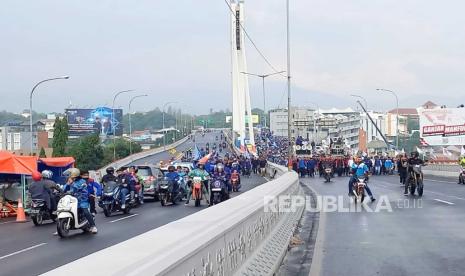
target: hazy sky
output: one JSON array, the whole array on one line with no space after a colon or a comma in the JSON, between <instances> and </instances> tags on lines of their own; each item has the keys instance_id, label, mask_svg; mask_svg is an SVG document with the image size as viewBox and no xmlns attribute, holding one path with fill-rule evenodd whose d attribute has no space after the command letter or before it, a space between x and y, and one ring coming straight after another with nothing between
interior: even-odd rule
<instances>
[{"instance_id":1,"label":"hazy sky","mask_svg":"<svg viewBox=\"0 0 465 276\"><path fill-rule=\"evenodd\" d=\"M211 107L215 110L231 107L230 83L229 12L223 0L139 0L135 1L109 0L104 1L86 0L73 1L51 0L3 0L0 12L0 109L19 111L28 107L28 94L33 85L44 78L70 74L71 80L51 82L39 87L34 98L36 111L61 111L71 103L76 106L111 105L114 92L127 89L137 89L134 95L149 93L151 98L137 99L133 106L139 110L149 110L168 101L179 101L178 106L189 112L206 113ZM379 87L398 91L402 106L417 106L429 99L447 105L465 104L465 18L463 14L465 2L457 0L441 1L423 0L291 0L291 24L293 100L301 105L311 101L319 103L321 107L354 107L354 100L347 95L354 93L366 96L370 106L383 110L393 108L396 102L392 96L374 91ZM286 70L285 17L285 0L246 0L246 28L265 54L278 69ZM286 87L285 78L275 76L267 80L267 108L286 105L284 94ZM261 74L272 72L247 42L248 71ZM250 78L250 86L253 106L262 106L261 79ZM130 96L119 97L116 106L126 106Z\"/></svg>"}]
</instances>

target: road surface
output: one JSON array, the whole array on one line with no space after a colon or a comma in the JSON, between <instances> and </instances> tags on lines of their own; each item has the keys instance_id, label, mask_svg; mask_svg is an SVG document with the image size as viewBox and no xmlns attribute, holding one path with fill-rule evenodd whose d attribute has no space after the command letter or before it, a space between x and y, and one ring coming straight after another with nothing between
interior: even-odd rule
<instances>
[{"instance_id":1,"label":"road surface","mask_svg":"<svg viewBox=\"0 0 465 276\"><path fill-rule=\"evenodd\" d=\"M0 275L10 276L35 275L43 273L80 258L138 235L189 215L206 207L195 208L192 202L190 206L181 205L161 207L159 202L147 202L142 207L131 210L131 214L127 215L116 214L109 218L104 217L103 212L97 215L96 221L99 231L98 235L83 234L79 231L75 231L76 235L65 240L53 235L57 227L52 223L38 227L33 226L32 222L20 224L7 222L0 225ZM243 193L265 182L262 178L254 176L248 179L243 179ZM215 134L207 134L204 139L197 137L199 147L207 141L214 142ZM162 153L150 158L149 162L168 159L169 155ZM192 146L190 142L180 145L179 151ZM127 256L130 257L130 251ZM108 260L111 261L111 255Z\"/></svg>"},{"instance_id":2,"label":"road surface","mask_svg":"<svg viewBox=\"0 0 465 276\"><path fill-rule=\"evenodd\" d=\"M427 178L423 197L405 197L397 176L372 176L369 184L378 201L366 204L373 209L390 204L392 212L384 210L377 212L362 211L358 212L326 212L320 213L320 224L312 267L312 271L317 275L332 276L336 275L355 276L390 275L394 276L411 275L465 275L465 186L456 184L455 179ZM343 200L342 209L350 206L354 211L354 204L348 201L348 178L336 178L330 183L325 183L319 178L312 179L304 178L302 182L313 189L319 196L341 196Z\"/></svg>"}]
</instances>

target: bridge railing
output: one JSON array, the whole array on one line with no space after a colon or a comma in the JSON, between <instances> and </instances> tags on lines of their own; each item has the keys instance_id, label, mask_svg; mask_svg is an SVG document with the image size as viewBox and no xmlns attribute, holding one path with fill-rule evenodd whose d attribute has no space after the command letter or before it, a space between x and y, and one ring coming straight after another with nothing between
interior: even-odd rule
<instances>
[{"instance_id":1,"label":"bridge railing","mask_svg":"<svg viewBox=\"0 0 465 276\"><path fill-rule=\"evenodd\" d=\"M272 275L277 271L288 248L289 242L303 211L303 205L290 212L287 208L290 201L274 201L267 210L267 199L282 197L288 198L302 193L296 173L290 172L284 167L273 165L282 174L279 178L261 185L247 192L224 202L158 228L73 262L48 273L45 275L76 275L91 271L112 275Z\"/></svg>"}]
</instances>

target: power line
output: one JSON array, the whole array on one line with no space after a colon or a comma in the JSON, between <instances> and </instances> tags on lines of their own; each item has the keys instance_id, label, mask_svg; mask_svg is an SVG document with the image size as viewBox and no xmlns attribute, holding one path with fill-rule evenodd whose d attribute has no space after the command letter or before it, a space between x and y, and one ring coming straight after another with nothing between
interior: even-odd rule
<instances>
[{"instance_id":1,"label":"power line","mask_svg":"<svg viewBox=\"0 0 465 276\"><path fill-rule=\"evenodd\" d=\"M224 0L225 3L228 7L230 11L234 16L239 24L245 35L251 43L255 49L264 60L270 68L274 70L274 73L278 73L279 72L271 63L265 56L262 52L258 47L249 34L245 28L240 21L238 17L227 0ZM283 76L281 72L280 74L282 76Z\"/></svg>"}]
</instances>

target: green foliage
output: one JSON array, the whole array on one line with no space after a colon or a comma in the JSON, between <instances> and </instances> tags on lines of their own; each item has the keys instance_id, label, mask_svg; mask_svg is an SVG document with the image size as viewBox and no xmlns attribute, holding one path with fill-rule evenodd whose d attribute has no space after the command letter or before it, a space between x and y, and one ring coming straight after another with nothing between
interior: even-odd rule
<instances>
[{"instance_id":1,"label":"green foliage","mask_svg":"<svg viewBox=\"0 0 465 276\"><path fill-rule=\"evenodd\" d=\"M77 143L75 143L70 147L69 151L69 155L73 156L76 161L76 165L79 169L88 170L95 170L101 168L104 164L104 150L101 144L99 136L96 133L91 135L85 136L80 138Z\"/></svg>"},{"instance_id":2,"label":"green foliage","mask_svg":"<svg viewBox=\"0 0 465 276\"><path fill-rule=\"evenodd\" d=\"M46 158L47 157L45 151L46 150L42 147L41 147L39 155L40 158Z\"/></svg>"},{"instance_id":3,"label":"green foliage","mask_svg":"<svg viewBox=\"0 0 465 276\"><path fill-rule=\"evenodd\" d=\"M149 129L149 130L153 130L162 129L163 123L163 112L158 109L157 109L144 113L136 113L131 115L132 127L133 131ZM174 113L165 112L165 127L171 127L176 125L176 121ZM128 133L129 131L129 114L125 114L123 119L123 123ZM170 109L167 110L170 111Z\"/></svg>"},{"instance_id":4,"label":"green foliage","mask_svg":"<svg viewBox=\"0 0 465 276\"><path fill-rule=\"evenodd\" d=\"M68 140L68 131L69 133L67 120L65 117L62 121L58 116L55 120L54 129L53 141L52 143L53 151L52 156L55 157L61 157L66 155L66 147Z\"/></svg>"},{"instance_id":5,"label":"green foliage","mask_svg":"<svg viewBox=\"0 0 465 276\"><path fill-rule=\"evenodd\" d=\"M121 138L117 138L119 139L115 139L115 148L113 145L112 140L104 149L104 158L103 163L106 164L110 163L113 161L114 151L114 147L116 150L116 160L118 160L126 157L130 155L130 148L129 141L126 140ZM138 143L132 142L132 154L137 153L142 151L141 147Z\"/></svg>"}]
</instances>

